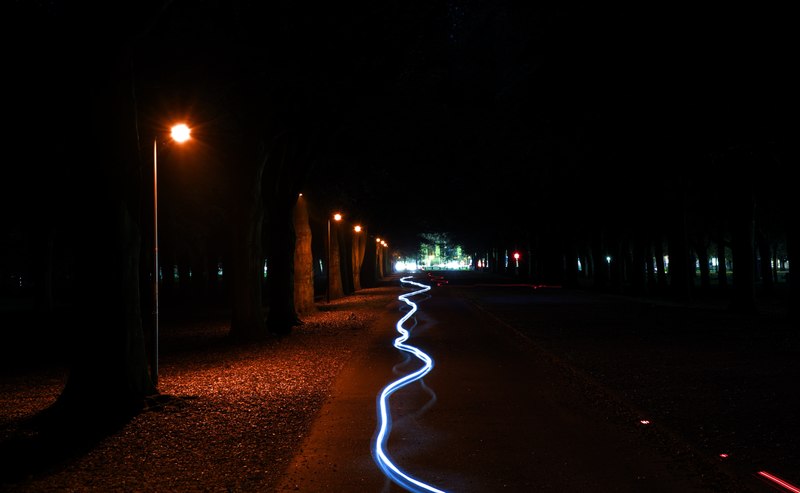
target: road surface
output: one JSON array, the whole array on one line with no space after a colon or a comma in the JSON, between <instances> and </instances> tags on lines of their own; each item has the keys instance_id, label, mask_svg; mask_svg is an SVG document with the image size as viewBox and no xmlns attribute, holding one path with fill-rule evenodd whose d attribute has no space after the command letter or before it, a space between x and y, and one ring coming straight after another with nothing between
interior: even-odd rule
<instances>
[{"instance_id":1,"label":"road surface","mask_svg":"<svg viewBox=\"0 0 800 493\"><path fill-rule=\"evenodd\" d=\"M442 491L455 492L665 492L772 491L756 480L737 480L724 467L696 454L678 439L640 422L635 410L610 401L579 373L464 297L466 287L441 286L415 298L420 310L405 325L412 330L409 342L432 357L436 365L424 379L396 392L391 398L392 428L386 448L393 462L409 475ZM388 480L375 463L372 453L377 424L376 399L384 385L420 367L421 362L394 348L395 323L409 308L399 302L386 306L386 314L370 329L368 351L355 355L338 379L331 397L321 411L299 454L294 458L278 491L327 492L396 492L407 491Z\"/></svg>"}]
</instances>

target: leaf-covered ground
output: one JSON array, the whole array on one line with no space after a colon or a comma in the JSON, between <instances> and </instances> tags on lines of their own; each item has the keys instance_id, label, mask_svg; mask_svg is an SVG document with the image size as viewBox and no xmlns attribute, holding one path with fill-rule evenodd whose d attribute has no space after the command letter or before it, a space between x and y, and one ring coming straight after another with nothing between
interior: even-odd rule
<instances>
[{"instance_id":1,"label":"leaf-covered ground","mask_svg":"<svg viewBox=\"0 0 800 493\"><path fill-rule=\"evenodd\" d=\"M352 354L358 352L365 328L396 298L397 287L364 289L357 294L320 305L317 313L302 318L305 323L295 328L290 336L242 346L229 344L225 338L229 327L226 321L162 324L159 392L171 398L136 416L119 431L100 440L87 451L79 451L23 477L8 470L0 483L3 491L269 491L274 487L329 393L334 378ZM13 454L13 445L34 433L23 422L51 404L61 392L67 374L60 368L43 368L5 373L0 380L0 439Z\"/></svg>"}]
</instances>

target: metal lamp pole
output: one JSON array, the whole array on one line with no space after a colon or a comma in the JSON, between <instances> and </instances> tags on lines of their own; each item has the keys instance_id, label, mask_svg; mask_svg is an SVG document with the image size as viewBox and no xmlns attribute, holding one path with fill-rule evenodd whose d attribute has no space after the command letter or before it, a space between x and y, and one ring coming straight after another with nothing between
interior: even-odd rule
<instances>
[{"instance_id":1,"label":"metal lamp pole","mask_svg":"<svg viewBox=\"0 0 800 493\"><path fill-rule=\"evenodd\" d=\"M151 379L154 386L158 385L158 365L159 343L159 296L158 292L159 276L158 241L158 201L157 170L158 138L156 137L153 144L153 173L154 207L153 226L154 230L153 237L153 255L154 269L152 283L153 281L153 326L152 351L150 359L151 375ZM186 142L190 137L191 129L185 124L176 124L171 129L171 138L178 143Z\"/></svg>"},{"instance_id":2,"label":"metal lamp pole","mask_svg":"<svg viewBox=\"0 0 800 493\"><path fill-rule=\"evenodd\" d=\"M331 273L330 265L331 253L331 235L330 216L327 220L327 253L326 266L327 270L326 297L326 302L330 304L330 297Z\"/></svg>"},{"instance_id":3,"label":"metal lamp pole","mask_svg":"<svg viewBox=\"0 0 800 493\"><path fill-rule=\"evenodd\" d=\"M158 354L159 350L158 346L159 336L159 301L158 290L159 278L158 238L157 173L157 138L155 138L153 147L154 177L153 185L154 193L154 218L153 222L154 228L153 259L154 257L153 286L153 331L151 361L151 379L154 386L158 385Z\"/></svg>"}]
</instances>

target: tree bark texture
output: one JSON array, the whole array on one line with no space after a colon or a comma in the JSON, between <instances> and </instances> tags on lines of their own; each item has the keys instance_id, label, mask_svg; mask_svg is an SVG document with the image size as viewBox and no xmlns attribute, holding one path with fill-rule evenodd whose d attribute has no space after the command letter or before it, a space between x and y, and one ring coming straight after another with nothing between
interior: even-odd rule
<instances>
[{"instance_id":1,"label":"tree bark texture","mask_svg":"<svg viewBox=\"0 0 800 493\"><path fill-rule=\"evenodd\" d=\"M295 309L298 315L308 314L317 311L314 299L314 280L312 246L312 231L310 227L307 202L301 195L296 202L293 214L295 235L294 268L294 299Z\"/></svg>"},{"instance_id":2,"label":"tree bark texture","mask_svg":"<svg viewBox=\"0 0 800 493\"><path fill-rule=\"evenodd\" d=\"M239 156L241 162L234 164L241 169L235 181L237 187L232 195L232 222L231 273L232 277L231 294L231 324L230 335L234 340L245 341L263 338L267 335L262 298L263 257L262 248L262 231L264 216L264 206L262 196L262 177L266 158L256 159L246 152Z\"/></svg>"},{"instance_id":3,"label":"tree bark texture","mask_svg":"<svg viewBox=\"0 0 800 493\"><path fill-rule=\"evenodd\" d=\"M293 212L294 208L294 200L284 194L277 197L270 209L271 217L268 223L269 264L270 268L268 277L269 305L267 325L270 332L280 335L285 335L289 333L292 327L299 323L295 307L294 292L295 288L294 273L295 240Z\"/></svg>"},{"instance_id":4,"label":"tree bark texture","mask_svg":"<svg viewBox=\"0 0 800 493\"><path fill-rule=\"evenodd\" d=\"M353 286L354 291L359 291L362 289L361 284L361 273L365 254L367 233L366 229L363 229L359 232L353 232L352 251L352 261L351 259Z\"/></svg>"},{"instance_id":5,"label":"tree bark texture","mask_svg":"<svg viewBox=\"0 0 800 493\"><path fill-rule=\"evenodd\" d=\"M342 283L342 277L340 245L341 243L339 239L341 229L337 221L330 220L329 225L328 252L328 280L327 285L329 299L333 300L340 298L344 295Z\"/></svg>"}]
</instances>

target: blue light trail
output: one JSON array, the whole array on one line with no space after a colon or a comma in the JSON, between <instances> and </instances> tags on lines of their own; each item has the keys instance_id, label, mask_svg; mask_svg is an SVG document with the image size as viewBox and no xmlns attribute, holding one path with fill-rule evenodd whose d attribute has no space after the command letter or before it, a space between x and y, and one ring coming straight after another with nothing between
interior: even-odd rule
<instances>
[{"instance_id":1,"label":"blue light trail","mask_svg":"<svg viewBox=\"0 0 800 493\"><path fill-rule=\"evenodd\" d=\"M424 363L423 367L412 373L390 383L381 392L378 399L379 415L379 431L376 438L374 448L374 458L381 469L388 478L409 491L416 493L428 492L441 493L445 492L410 476L398 468L389 458L385 450L385 446L391 429L391 416L388 407L388 398L397 390L420 379L433 368L433 361L431 357L416 347L405 344L410 336L409 331L403 327L403 323L413 316L418 306L407 298L429 291L431 286L408 280L413 276L407 276L400 279L401 282L422 288L402 295L397 298L406 303L411 309L396 323L396 329L401 335L394 340L394 345L397 349L414 355Z\"/></svg>"}]
</instances>

